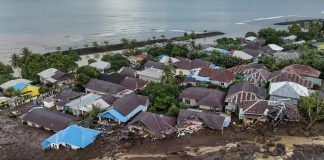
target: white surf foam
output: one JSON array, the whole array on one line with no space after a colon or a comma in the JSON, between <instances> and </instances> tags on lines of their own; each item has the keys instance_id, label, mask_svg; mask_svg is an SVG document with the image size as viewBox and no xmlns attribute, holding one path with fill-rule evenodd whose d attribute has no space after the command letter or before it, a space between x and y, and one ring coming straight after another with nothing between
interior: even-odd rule
<instances>
[{"instance_id":1,"label":"white surf foam","mask_svg":"<svg viewBox=\"0 0 324 160\"><path fill-rule=\"evenodd\" d=\"M319 12L322 14L324 14L324 11Z\"/></svg>"},{"instance_id":2,"label":"white surf foam","mask_svg":"<svg viewBox=\"0 0 324 160\"><path fill-rule=\"evenodd\" d=\"M243 24L259 21L263 21L268 20L279 19L293 17L304 18L309 16L294 15L288 15L286 16L279 16L267 17L257 18L249 20L241 21L242 22L237 22L234 24Z\"/></svg>"}]
</instances>

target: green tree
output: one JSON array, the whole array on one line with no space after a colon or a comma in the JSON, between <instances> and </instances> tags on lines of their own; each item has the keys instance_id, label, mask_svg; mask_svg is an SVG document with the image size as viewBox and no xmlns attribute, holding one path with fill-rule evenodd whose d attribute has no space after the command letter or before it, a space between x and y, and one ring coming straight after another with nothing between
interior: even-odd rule
<instances>
[{"instance_id":1,"label":"green tree","mask_svg":"<svg viewBox=\"0 0 324 160\"><path fill-rule=\"evenodd\" d=\"M167 115L172 116L177 116L179 113L180 109L174 104L172 104L172 105L168 110Z\"/></svg>"},{"instance_id":2,"label":"green tree","mask_svg":"<svg viewBox=\"0 0 324 160\"><path fill-rule=\"evenodd\" d=\"M254 37L257 37L257 34L254 32L247 32L245 35L245 39L247 37L252 37L250 36Z\"/></svg>"},{"instance_id":3,"label":"green tree","mask_svg":"<svg viewBox=\"0 0 324 160\"><path fill-rule=\"evenodd\" d=\"M99 44L97 42L93 42L92 45L94 48L99 48Z\"/></svg>"},{"instance_id":4,"label":"green tree","mask_svg":"<svg viewBox=\"0 0 324 160\"><path fill-rule=\"evenodd\" d=\"M93 104L92 106L92 110L91 111L87 113L88 119L89 117L93 118L97 118L98 114L102 112L101 108L100 107L102 106Z\"/></svg>"},{"instance_id":5,"label":"green tree","mask_svg":"<svg viewBox=\"0 0 324 160\"><path fill-rule=\"evenodd\" d=\"M109 40L108 42L107 40L103 42L104 44L104 48L108 49L109 44Z\"/></svg>"},{"instance_id":6,"label":"green tree","mask_svg":"<svg viewBox=\"0 0 324 160\"><path fill-rule=\"evenodd\" d=\"M179 96L180 92L178 86L170 84L162 83L157 83L151 82L143 89L145 90L141 91L143 95L149 96L151 104L150 111L168 111L168 110L171 106L171 105L176 103L176 98Z\"/></svg>"},{"instance_id":7,"label":"green tree","mask_svg":"<svg viewBox=\"0 0 324 160\"><path fill-rule=\"evenodd\" d=\"M4 96L10 97L14 97L19 95L20 93L13 88L14 87L10 87L8 88L7 88L4 94L6 95Z\"/></svg>"},{"instance_id":8,"label":"green tree","mask_svg":"<svg viewBox=\"0 0 324 160\"><path fill-rule=\"evenodd\" d=\"M76 85L80 87L84 84L85 84L92 78L98 78L100 76L100 72L96 69L94 67L88 66L85 66L78 68L76 72Z\"/></svg>"},{"instance_id":9,"label":"green tree","mask_svg":"<svg viewBox=\"0 0 324 160\"><path fill-rule=\"evenodd\" d=\"M299 35L300 32L302 32L302 30L301 26L296 23L293 24L289 26L288 27L288 32L293 35L297 35L295 36Z\"/></svg>"},{"instance_id":10,"label":"green tree","mask_svg":"<svg viewBox=\"0 0 324 160\"><path fill-rule=\"evenodd\" d=\"M88 65L89 64L97 62L95 59L89 59L88 61Z\"/></svg>"},{"instance_id":11,"label":"green tree","mask_svg":"<svg viewBox=\"0 0 324 160\"><path fill-rule=\"evenodd\" d=\"M130 64L127 58L120 54L116 54L112 55L111 54L107 54L103 56L102 61L105 61L110 63L111 65L110 69L116 71L125 66L126 67L130 65Z\"/></svg>"},{"instance_id":12,"label":"green tree","mask_svg":"<svg viewBox=\"0 0 324 160\"><path fill-rule=\"evenodd\" d=\"M242 63L242 59L241 59L237 57L230 56L216 52L213 52L211 55L205 58L204 59L208 61L210 61L219 66L226 68L230 68L238 65Z\"/></svg>"},{"instance_id":13,"label":"green tree","mask_svg":"<svg viewBox=\"0 0 324 160\"><path fill-rule=\"evenodd\" d=\"M175 83L175 74L174 74L176 69L175 68L174 64L171 61L171 57L167 66L166 64L163 68L164 74L164 75L162 79L163 84L164 83L173 84Z\"/></svg>"},{"instance_id":14,"label":"green tree","mask_svg":"<svg viewBox=\"0 0 324 160\"><path fill-rule=\"evenodd\" d=\"M240 42L236 39L224 37L223 38L217 39L216 42L217 42L216 47L219 48L225 49L228 50L238 50L242 48L240 45Z\"/></svg>"},{"instance_id":15,"label":"green tree","mask_svg":"<svg viewBox=\"0 0 324 160\"><path fill-rule=\"evenodd\" d=\"M302 97L298 105L300 110L308 117L309 121L309 123L307 127L306 126L306 130L310 129L315 122L324 119L324 99L321 98L317 95L319 94L312 94L308 97Z\"/></svg>"}]
</instances>

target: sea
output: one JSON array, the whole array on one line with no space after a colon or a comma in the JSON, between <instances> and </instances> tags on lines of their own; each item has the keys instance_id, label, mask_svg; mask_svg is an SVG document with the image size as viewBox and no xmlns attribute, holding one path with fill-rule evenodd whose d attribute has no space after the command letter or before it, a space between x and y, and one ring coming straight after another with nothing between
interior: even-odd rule
<instances>
[{"instance_id":1,"label":"sea","mask_svg":"<svg viewBox=\"0 0 324 160\"><path fill-rule=\"evenodd\" d=\"M159 38L163 35L167 38L182 35L186 32L190 32L201 33L205 31L218 31L226 33L225 35L230 37L241 36L248 31L256 31L261 28L268 27L285 28L282 26L274 26L273 23L292 20L316 18L324 18L324 0L0 0L0 61L7 63L12 53L18 53L22 47L27 47L38 53L43 53L51 51L55 51L58 46L64 49L85 47L86 45L91 46L94 41L101 42L107 40L112 44L119 43L121 38L125 38L143 40Z\"/></svg>"}]
</instances>

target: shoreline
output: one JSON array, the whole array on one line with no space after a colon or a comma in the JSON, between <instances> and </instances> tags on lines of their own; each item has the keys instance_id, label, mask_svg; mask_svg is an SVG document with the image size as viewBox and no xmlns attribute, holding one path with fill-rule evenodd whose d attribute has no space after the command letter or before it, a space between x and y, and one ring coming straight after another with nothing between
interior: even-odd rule
<instances>
[{"instance_id":1,"label":"shoreline","mask_svg":"<svg viewBox=\"0 0 324 160\"><path fill-rule=\"evenodd\" d=\"M283 26L285 26L290 25L295 23L302 24L316 21L320 22L324 22L324 19L304 19L302 20L298 20L290 21L282 22L274 23L274 25Z\"/></svg>"},{"instance_id":2,"label":"shoreline","mask_svg":"<svg viewBox=\"0 0 324 160\"><path fill-rule=\"evenodd\" d=\"M76 51L78 55L83 56L90 55L98 53L107 52L124 50L124 46L122 43L118 43L116 44L111 44L106 47L108 48L101 47L95 48L97 47L80 48L72 49L72 51ZM167 38L163 39L161 38L153 40L148 40L138 41L136 45L136 48L146 46L144 45L149 45L157 43L161 43L171 41L177 41L177 39L182 37L184 36L176 36L178 37ZM195 34L195 38L193 39L198 39L212 37L224 35L225 33L217 31L213 32L209 32L197 34ZM57 53L55 52L48 52L43 54L43 55L47 56L53 53ZM63 54L67 54L69 51L69 50L65 50L60 52Z\"/></svg>"}]
</instances>

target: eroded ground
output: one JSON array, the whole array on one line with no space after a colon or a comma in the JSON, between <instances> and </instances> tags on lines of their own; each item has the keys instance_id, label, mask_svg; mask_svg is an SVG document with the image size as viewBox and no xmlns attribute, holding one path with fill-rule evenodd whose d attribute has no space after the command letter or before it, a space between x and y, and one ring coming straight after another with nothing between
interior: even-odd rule
<instances>
[{"instance_id":1,"label":"eroded ground","mask_svg":"<svg viewBox=\"0 0 324 160\"><path fill-rule=\"evenodd\" d=\"M288 125L282 125L274 128L268 125L256 126L252 129L233 127L225 129L223 134L219 131L215 131L207 129L201 130L193 135L178 138L175 135L165 139L156 141L142 140L133 140L117 142L110 137L105 135L98 138L95 143L84 149L75 151L66 149L54 150L42 150L39 143L50 136L51 132L23 125L18 118L8 118L8 111L0 111L0 159L7 160L13 159L17 160L21 159L28 160L48 159L52 160L77 159L83 160L90 159L165 159L232 159L248 159L306 159L324 159L324 122L316 124L310 132L305 132L302 128L304 127L303 123Z\"/></svg>"}]
</instances>

